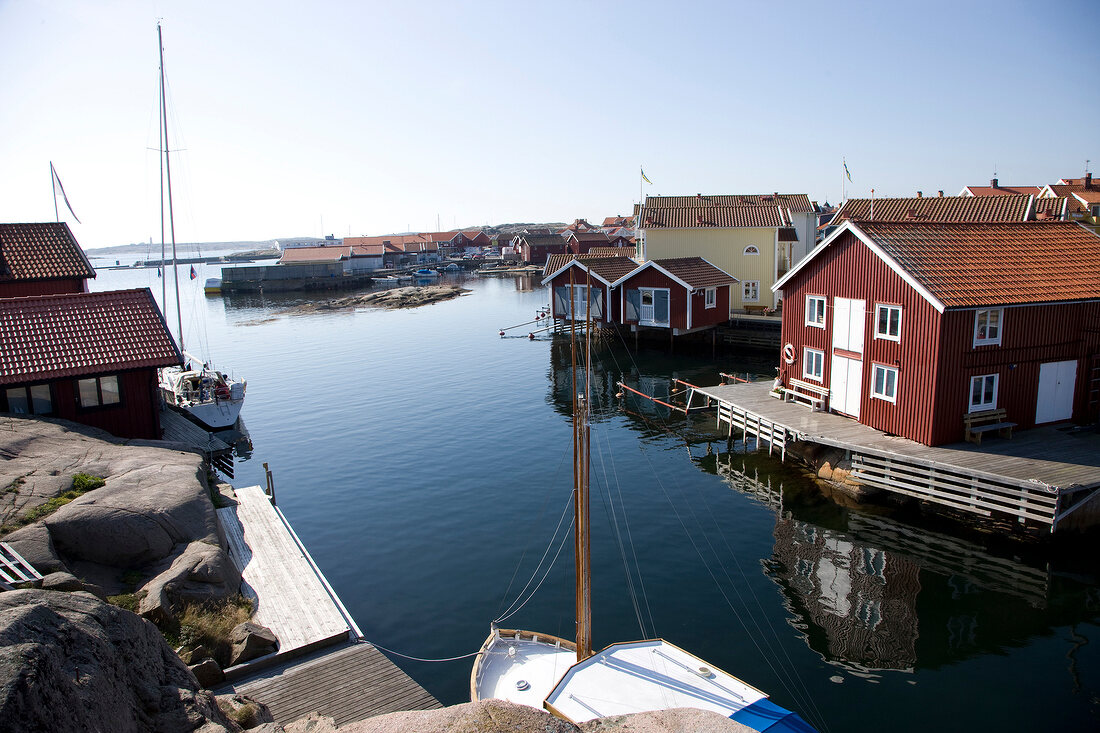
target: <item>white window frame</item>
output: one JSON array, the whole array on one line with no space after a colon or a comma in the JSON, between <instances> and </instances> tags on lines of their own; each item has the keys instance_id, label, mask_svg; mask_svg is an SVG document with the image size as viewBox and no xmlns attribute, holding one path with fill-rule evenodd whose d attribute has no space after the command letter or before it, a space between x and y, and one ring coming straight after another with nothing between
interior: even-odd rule
<instances>
[{"instance_id":1,"label":"white window frame","mask_svg":"<svg viewBox=\"0 0 1100 733\"><path fill-rule=\"evenodd\" d=\"M872 367L871 394L872 398L880 399L892 403L896 403L898 386L899 371L897 367L874 363ZM879 391L879 375L883 374L883 389ZM894 376L891 384L889 378L890 373Z\"/></svg>"},{"instance_id":2,"label":"white window frame","mask_svg":"<svg viewBox=\"0 0 1100 733\"><path fill-rule=\"evenodd\" d=\"M803 376L807 378L823 383L823 375L824 351L808 347L804 347L803 352ZM810 369L816 364L816 373Z\"/></svg>"},{"instance_id":3,"label":"white window frame","mask_svg":"<svg viewBox=\"0 0 1100 733\"><path fill-rule=\"evenodd\" d=\"M755 303L760 301L760 281L752 280L747 280L742 282L742 303ZM754 297L748 297L750 285L752 289Z\"/></svg>"},{"instance_id":4,"label":"white window frame","mask_svg":"<svg viewBox=\"0 0 1100 733\"><path fill-rule=\"evenodd\" d=\"M760 254L760 248L754 245L747 245L743 251L743 255L752 256L756 256Z\"/></svg>"},{"instance_id":5,"label":"white window frame","mask_svg":"<svg viewBox=\"0 0 1100 733\"><path fill-rule=\"evenodd\" d=\"M999 374L986 374L971 377L969 381L968 400L968 413L978 412L997 409L997 404L999 381ZM980 379L982 384L980 394L984 396L985 392L985 381L992 378L993 386L992 403L980 402L976 404L973 402L975 382Z\"/></svg>"},{"instance_id":6,"label":"white window frame","mask_svg":"<svg viewBox=\"0 0 1100 733\"><path fill-rule=\"evenodd\" d=\"M879 339L900 342L900 336L902 324L902 308L900 305L884 304L876 304L875 317L875 339ZM882 311L897 311L897 334L884 333L880 330ZM887 327L889 330L889 324L890 320L888 315L887 320Z\"/></svg>"},{"instance_id":7,"label":"white window frame","mask_svg":"<svg viewBox=\"0 0 1100 733\"><path fill-rule=\"evenodd\" d=\"M704 300L706 309L710 309L715 308L717 303L716 293L717 287L709 287L705 289Z\"/></svg>"},{"instance_id":8,"label":"white window frame","mask_svg":"<svg viewBox=\"0 0 1100 733\"><path fill-rule=\"evenodd\" d=\"M997 308L995 309L981 309L975 311L973 338L973 347L1002 344L1002 337L1004 325L1004 308ZM996 335L992 337L988 336L989 328L989 320L991 314L996 314ZM981 328L983 324L983 314L986 333L983 337L979 336Z\"/></svg>"},{"instance_id":9,"label":"white window frame","mask_svg":"<svg viewBox=\"0 0 1100 733\"><path fill-rule=\"evenodd\" d=\"M805 306L805 325L824 329L826 326L827 300L826 296L818 295L806 295ZM820 303L820 308L813 306L813 317L811 317L811 306L815 303ZM820 310L820 321L816 321L816 315L818 310Z\"/></svg>"}]
</instances>

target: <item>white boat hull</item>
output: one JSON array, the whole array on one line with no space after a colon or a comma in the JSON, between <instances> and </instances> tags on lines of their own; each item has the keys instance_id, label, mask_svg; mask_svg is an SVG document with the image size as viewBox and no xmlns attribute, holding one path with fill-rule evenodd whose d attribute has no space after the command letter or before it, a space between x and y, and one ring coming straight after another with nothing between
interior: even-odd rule
<instances>
[{"instance_id":1,"label":"white boat hull","mask_svg":"<svg viewBox=\"0 0 1100 733\"><path fill-rule=\"evenodd\" d=\"M236 423L242 409L246 390L246 383L242 380L232 380L221 373L210 369L188 370L173 367L160 370L160 389L167 405L192 417L203 425L214 430L231 427Z\"/></svg>"},{"instance_id":2,"label":"white boat hull","mask_svg":"<svg viewBox=\"0 0 1100 733\"><path fill-rule=\"evenodd\" d=\"M471 701L495 698L542 709L544 700L560 679L576 662L576 648L574 643L549 635L517 630L493 630L476 659L471 675Z\"/></svg>"}]
</instances>

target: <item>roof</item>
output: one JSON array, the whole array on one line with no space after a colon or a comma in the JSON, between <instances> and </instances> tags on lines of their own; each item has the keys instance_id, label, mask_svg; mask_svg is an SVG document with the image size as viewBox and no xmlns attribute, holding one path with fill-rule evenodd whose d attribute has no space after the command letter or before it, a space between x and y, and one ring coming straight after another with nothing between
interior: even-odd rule
<instances>
[{"instance_id":1,"label":"roof","mask_svg":"<svg viewBox=\"0 0 1100 733\"><path fill-rule=\"evenodd\" d=\"M654 260L647 261L633 271L621 277L614 285L620 285L646 269L658 269L679 282L686 288L695 289L729 285L740 281L736 278L700 257L685 257Z\"/></svg>"},{"instance_id":2,"label":"roof","mask_svg":"<svg viewBox=\"0 0 1100 733\"><path fill-rule=\"evenodd\" d=\"M799 240L796 229L792 227L783 227L778 229L778 241L783 242L798 242Z\"/></svg>"},{"instance_id":3,"label":"roof","mask_svg":"<svg viewBox=\"0 0 1100 733\"><path fill-rule=\"evenodd\" d=\"M787 223L785 218L777 206L748 205L744 206L698 205L679 208L650 208L646 206L640 216L641 226L648 229L657 228L723 228L746 227L780 227Z\"/></svg>"},{"instance_id":4,"label":"roof","mask_svg":"<svg viewBox=\"0 0 1100 733\"><path fill-rule=\"evenodd\" d=\"M1100 203L1100 190L1096 189L1091 189L1087 190L1075 191L1072 196L1084 204L1088 205ZM1041 201L1045 201L1048 199L1044 199Z\"/></svg>"},{"instance_id":5,"label":"roof","mask_svg":"<svg viewBox=\"0 0 1100 733\"><path fill-rule=\"evenodd\" d=\"M1048 303L1100 299L1100 237L1073 222L956 223L848 221L772 287L777 291L847 231L851 231L941 312L945 309Z\"/></svg>"},{"instance_id":6,"label":"roof","mask_svg":"<svg viewBox=\"0 0 1100 733\"><path fill-rule=\"evenodd\" d=\"M629 227L633 225L633 217L629 216L619 216L606 217L603 221L602 226L604 229L608 228Z\"/></svg>"},{"instance_id":7,"label":"roof","mask_svg":"<svg viewBox=\"0 0 1100 733\"><path fill-rule=\"evenodd\" d=\"M646 198L645 208L650 209L679 208L705 206L778 206L799 213L814 212L814 207L807 194L773 194L696 195L692 196L650 196Z\"/></svg>"},{"instance_id":8,"label":"roof","mask_svg":"<svg viewBox=\"0 0 1100 733\"><path fill-rule=\"evenodd\" d=\"M988 222L1025 221L1031 196L1021 195L973 197L968 196L936 197L848 199L831 221L838 223L845 219L888 221Z\"/></svg>"},{"instance_id":9,"label":"roof","mask_svg":"<svg viewBox=\"0 0 1100 733\"><path fill-rule=\"evenodd\" d=\"M971 196L979 197L986 196L1015 195L1037 195L1042 190L1042 186L999 186L968 186L963 189L964 192L969 192Z\"/></svg>"},{"instance_id":10,"label":"roof","mask_svg":"<svg viewBox=\"0 0 1100 733\"><path fill-rule=\"evenodd\" d=\"M608 246L604 247L593 247L589 250L588 254L592 256L625 256L633 258L636 254L636 246L624 246L620 247Z\"/></svg>"},{"instance_id":11,"label":"roof","mask_svg":"<svg viewBox=\"0 0 1100 733\"><path fill-rule=\"evenodd\" d=\"M1033 212L1035 220L1043 220L1051 218L1056 218L1060 219L1064 218L1068 205L1067 197L1055 197L1051 198L1043 198L1035 199Z\"/></svg>"},{"instance_id":12,"label":"roof","mask_svg":"<svg viewBox=\"0 0 1100 733\"><path fill-rule=\"evenodd\" d=\"M378 257L383 256L385 247L382 243L370 243L369 244L351 245L350 254L353 257Z\"/></svg>"},{"instance_id":13,"label":"roof","mask_svg":"<svg viewBox=\"0 0 1100 733\"><path fill-rule=\"evenodd\" d=\"M578 231L569 233L569 238L575 239L579 242L597 242L606 243L611 240L608 235L602 231L597 230L595 231Z\"/></svg>"},{"instance_id":14,"label":"roof","mask_svg":"<svg viewBox=\"0 0 1100 733\"><path fill-rule=\"evenodd\" d=\"M278 263L337 262L350 255L351 248L347 246L318 246L314 247L299 247L285 249Z\"/></svg>"},{"instance_id":15,"label":"roof","mask_svg":"<svg viewBox=\"0 0 1100 733\"><path fill-rule=\"evenodd\" d=\"M76 377L141 368L157 368L181 364L183 360L167 328L149 288L130 290L0 299L0 384L13 384L69 377Z\"/></svg>"},{"instance_id":16,"label":"roof","mask_svg":"<svg viewBox=\"0 0 1100 733\"><path fill-rule=\"evenodd\" d=\"M0 224L0 282L78 278L96 278L96 273L65 222L48 223L14 223Z\"/></svg>"},{"instance_id":17,"label":"roof","mask_svg":"<svg viewBox=\"0 0 1100 733\"><path fill-rule=\"evenodd\" d=\"M588 271L611 286L615 282L638 267L638 263L627 257L620 256L608 257L587 257L582 255L578 257L571 257L555 270L543 269L547 273L542 284L547 284L552 279L571 266L576 266Z\"/></svg>"},{"instance_id":18,"label":"roof","mask_svg":"<svg viewBox=\"0 0 1100 733\"><path fill-rule=\"evenodd\" d=\"M561 235L556 233L550 234L525 234L519 235L520 241L532 247L547 246L556 246L563 247L566 242L565 238Z\"/></svg>"}]
</instances>

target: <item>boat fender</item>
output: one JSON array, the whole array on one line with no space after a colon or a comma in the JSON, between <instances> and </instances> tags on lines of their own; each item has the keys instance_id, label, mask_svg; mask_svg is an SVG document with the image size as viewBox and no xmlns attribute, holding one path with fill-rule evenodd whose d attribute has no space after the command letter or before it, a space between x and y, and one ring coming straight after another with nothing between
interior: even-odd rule
<instances>
[{"instance_id":1,"label":"boat fender","mask_svg":"<svg viewBox=\"0 0 1100 733\"><path fill-rule=\"evenodd\" d=\"M788 342L783 349L783 354L785 363L789 365L795 363L795 352L793 344Z\"/></svg>"},{"instance_id":2,"label":"boat fender","mask_svg":"<svg viewBox=\"0 0 1100 733\"><path fill-rule=\"evenodd\" d=\"M505 336L505 332L504 330L500 330L499 332L499 336L503 338Z\"/></svg>"},{"instance_id":3,"label":"boat fender","mask_svg":"<svg viewBox=\"0 0 1100 733\"><path fill-rule=\"evenodd\" d=\"M534 333L532 332L533 333L529 333L529 340L534 340Z\"/></svg>"}]
</instances>

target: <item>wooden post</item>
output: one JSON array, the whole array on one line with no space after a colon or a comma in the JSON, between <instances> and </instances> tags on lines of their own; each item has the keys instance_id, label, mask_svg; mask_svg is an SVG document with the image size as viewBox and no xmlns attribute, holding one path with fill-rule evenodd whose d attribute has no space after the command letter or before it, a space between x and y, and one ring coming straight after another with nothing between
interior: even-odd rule
<instances>
[{"instance_id":1,"label":"wooden post","mask_svg":"<svg viewBox=\"0 0 1100 733\"><path fill-rule=\"evenodd\" d=\"M267 494L269 496L271 504L274 506L276 505L275 490L272 471L270 470L267 461L263 465L266 474Z\"/></svg>"}]
</instances>

